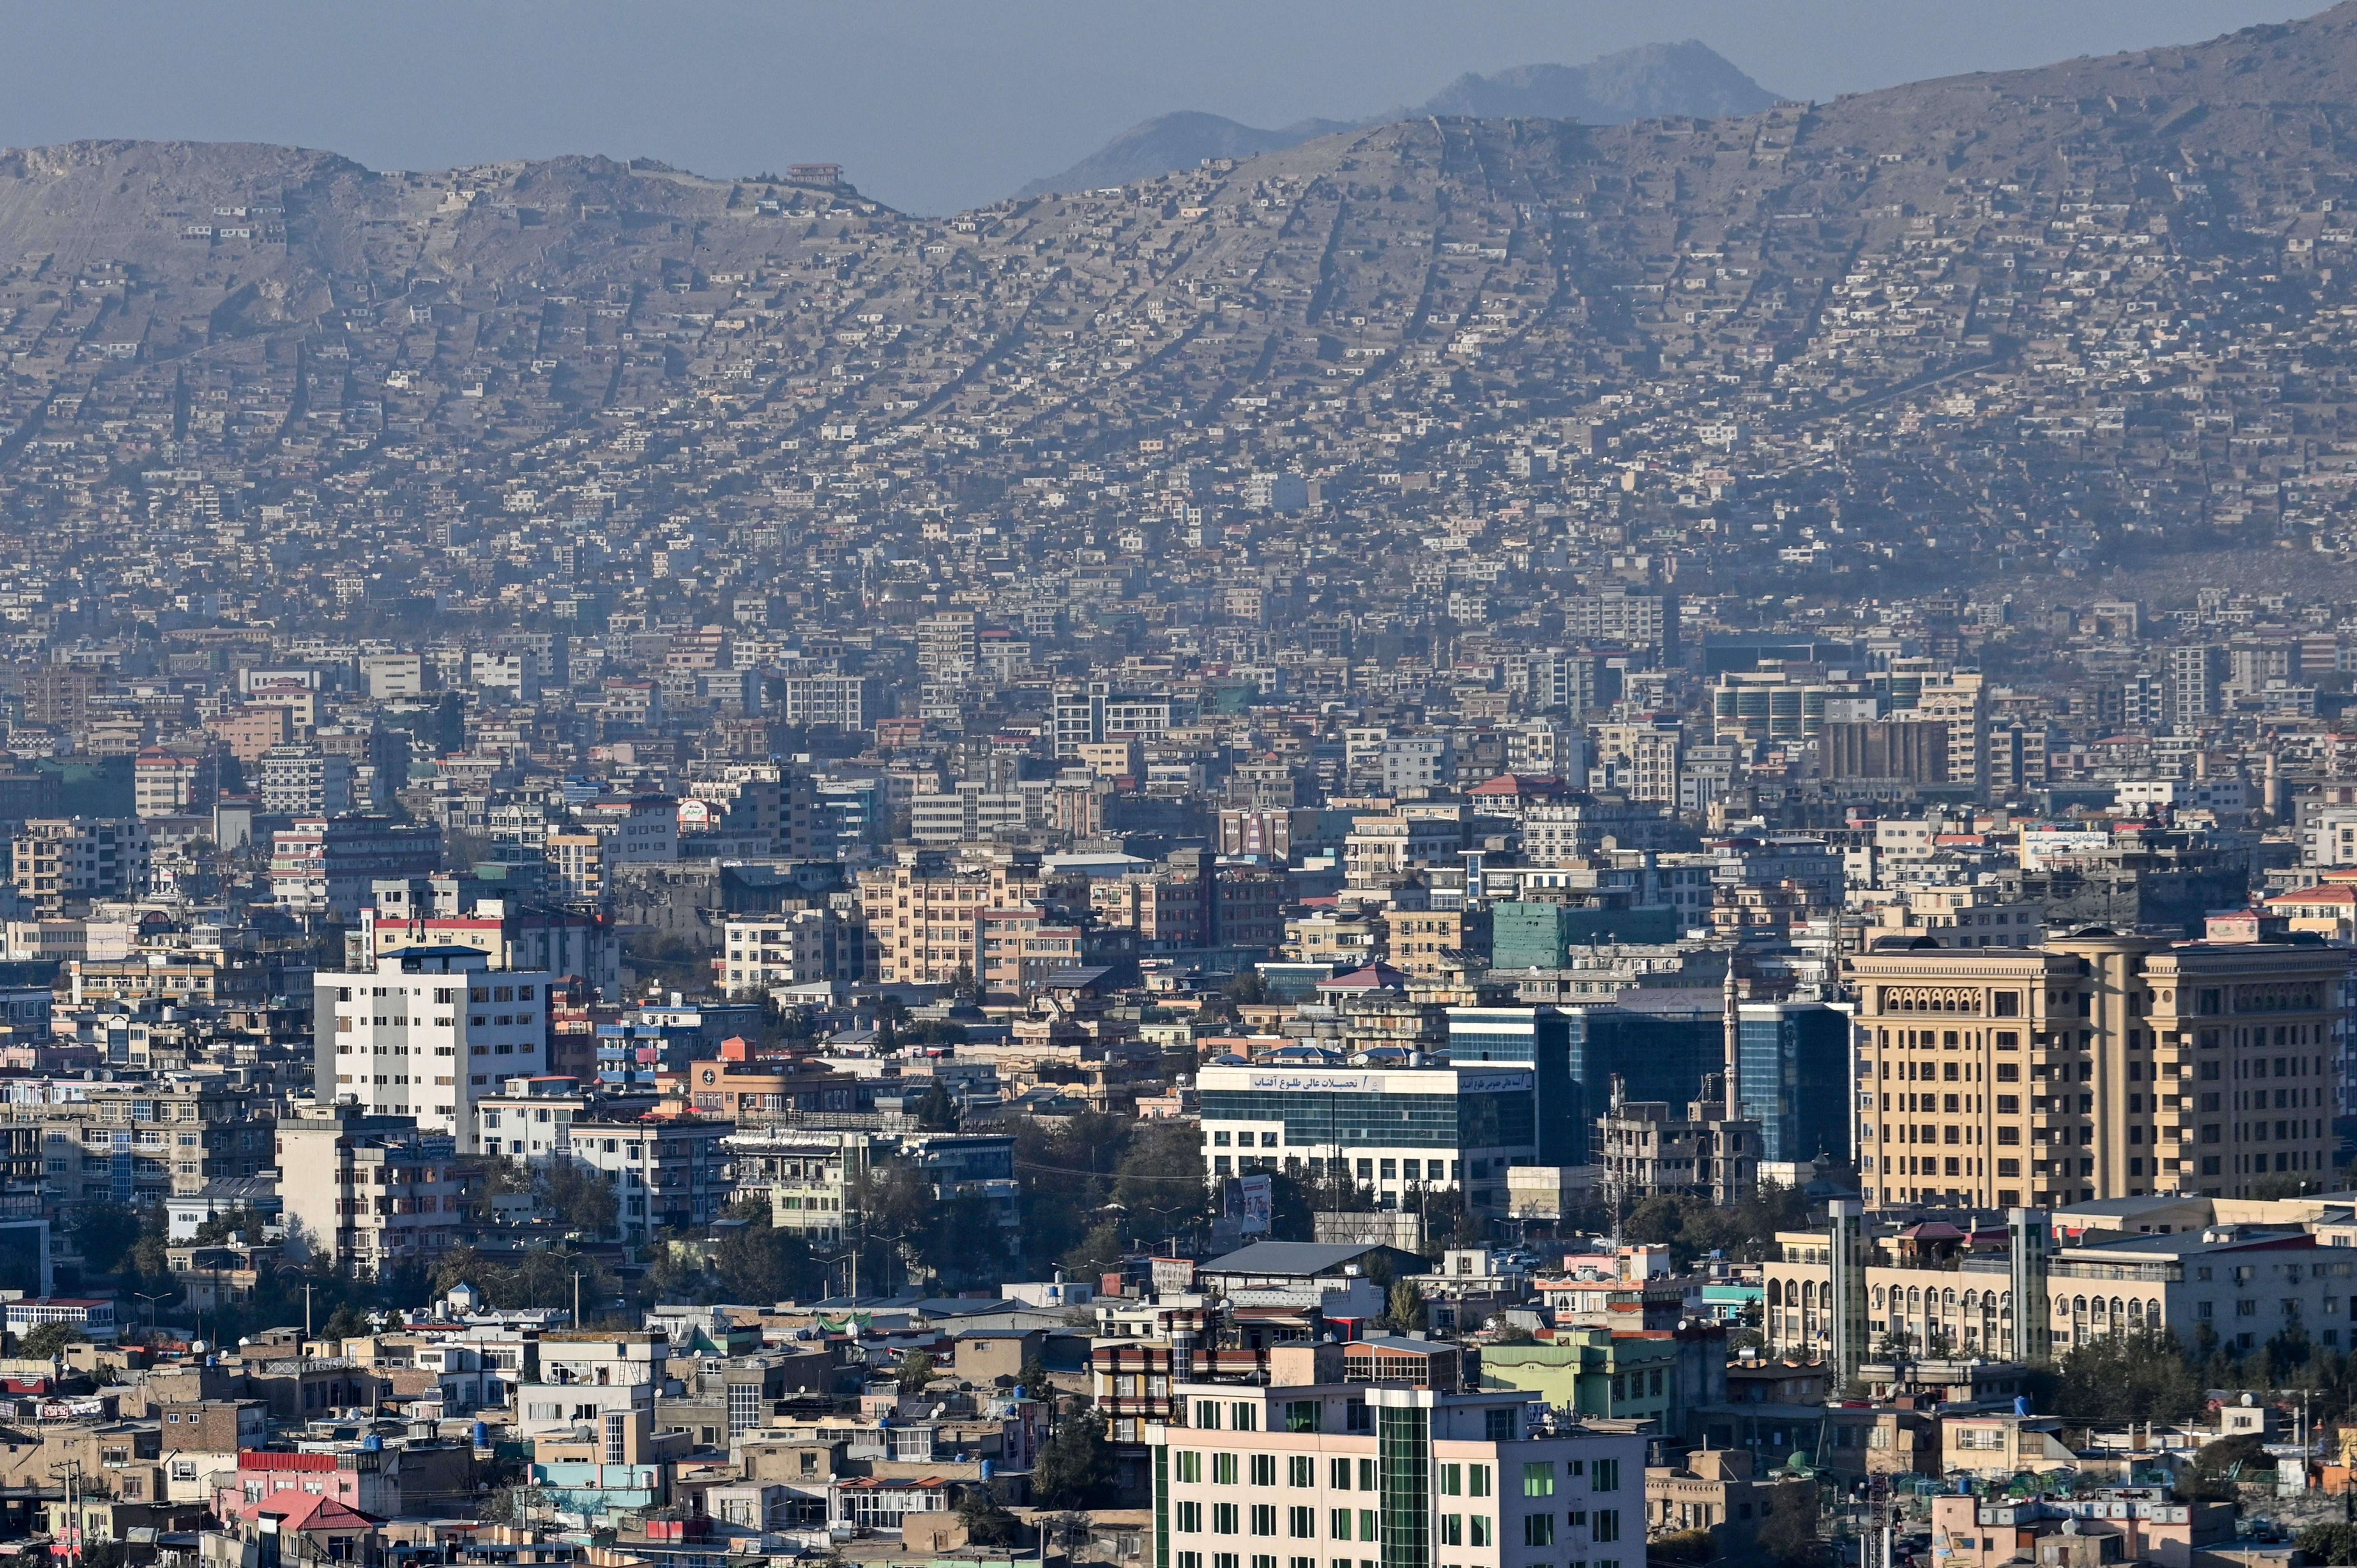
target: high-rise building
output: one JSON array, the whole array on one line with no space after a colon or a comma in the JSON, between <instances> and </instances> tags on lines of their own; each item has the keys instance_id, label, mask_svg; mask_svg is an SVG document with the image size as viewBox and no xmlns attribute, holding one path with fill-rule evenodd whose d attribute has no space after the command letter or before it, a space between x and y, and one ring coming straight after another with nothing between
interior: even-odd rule
<instances>
[{"instance_id":1,"label":"high-rise building","mask_svg":"<svg viewBox=\"0 0 2357 1568\"><path fill-rule=\"evenodd\" d=\"M1972 785L1976 799L1986 797L1990 786L1987 694L1984 677L1975 672L1930 671L1924 672L1913 712L1919 720L1945 723L1947 736L1946 777L1949 782Z\"/></svg>"},{"instance_id":2,"label":"high-rise building","mask_svg":"<svg viewBox=\"0 0 2357 1568\"><path fill-rule=\"evenodd\" d=\"M2335 1061L2346 1026L2347 954L2326 947L2256 941L2179 941L2094 929L2032 950L1890 948L1858 955L1858 1152L1863 1192L1869 1205L2049 1206L2177 1191L2233 1197L2265 1196L2276 1180L2329 1180Z\"/></svg>"},{"instance_id":3,"label":"high-rise building","mask_svg":"<svg viewBox=\"0 0 2357 1568\"><path fill-rule=\"evenodd\" d=\"M536 1074L545 1062L551 972L494 970L490 956L475 948L453 945L398 949L379 957L371 969L315 975L315 1082L320 1104L353 1104L365 1115L409 1117L421 1131L452 1136L465 1153L477 1153L476 1100L511 1078Z\"/></svg>"},{"instance_id":4,"label":"high-rise building","mask_svg":"<svg viewBox=\"0 0 2357 1568\"><path fill-rule=\"evenodd\" d=\"M2169 650L2167 690L2167 711L2169 725L2182 732L2195 730L2222 713L2222 691L2228 671L2228 650L2219 644L2179 646Z\"/></svg>"}]
</instances>

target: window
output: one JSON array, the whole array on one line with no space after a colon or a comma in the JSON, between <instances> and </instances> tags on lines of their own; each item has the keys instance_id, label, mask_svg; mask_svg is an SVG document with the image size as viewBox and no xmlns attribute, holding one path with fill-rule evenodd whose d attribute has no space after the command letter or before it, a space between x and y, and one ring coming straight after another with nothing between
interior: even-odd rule
<instances>
[{"instance_id":1,"label":"window","mask_svg":"<svg viewBox=\"0 0 2357 1568\"><path fill-rule=\"evenodd\" d=\"M1238 1532L1239 1523L1239 1512L1237 1504L1222 1502L1212 1505L1212 1532L1232 1535Z\"/></svg>"},{"instance_id":2,"label":"window","mask_svg":"<svg viewBox=\"0 0 2357 1568\"><path fill-rule=\"evenodd\" d=\"M1314 1457L1308 1455L1292 1455L1287 1458L1288 1486L1298 1488L1308 1488L1315 1486L1315 1471Z\"/></svg>"},{"instance_id":3,"label":"window","mask_svg":"<svg viewBox=\"0 0 2357 1568\"><path fill-rule=\"evenodd\" d=\"M1251 1485L1261 1487L1271 1487L1276 1484L1276 1455L1270 1454L1255 1454L1250 1456Z\"/></svg>"},{"instance_id":4,"label":"window","mask_svg":"<svg viewBox=\"0 0 2357 1568\"><path fill-rule=\"evenodd\" d=\"M1368 1491L1377 1490L1377 1465L1375 1459L1363 1457L1357 1460L1358 1473L1357 1489Z\"/></svg>"},{"instance_id":5,"label":"window","mask_svg":"<svg viewBox=\"0 0 2357 1568\"><path fill-rule=\"evenodd\" d=\"M1288 1509L1288 1534L1296 1539L1315 1539L1315 1511L1313 1508L1303 1506L1295 1506Z\"/></svg>"},{"instance_id":6,"label":"window","mask_svg":"<svg viewBox=\"0 0 2357 1568\"><path fill-rule=\"evenodd\" d=\"M1178 1554L1178 1568L1203 1568L1202 1555L1200 1552L1183 1551Z\"/></svg>"},{"instance_id":7,"label":"window","mask_svg":"<svg viewBox=\"0 0 2357 1568\"><path fill-rule=\"evenodd\" d=\"M1329 1489L1347 1490L1351 1489L1351 1459L1345 1457L1334 1457L1329 1462Z\"/></svg>"},{"instance_id":8,"label":"window","mask_svg":"<svg viewBox=\"0 0 2357 1568\"><path fill-rule=\"evenodd\" d=\"M1523 1540L1525 1547L1545 1547L1554 1544L1554 1516L1550 1513L1535 1513L1523 1516Z\"/></svg>"},{"instance_id":9,"label":"window","mask_svg":"<svg viewBox=\"0 0 2357 1568\"><path fill-rule=\"evenodd\" d=\"M1486 1547L1493 1544L1491 1517L1481 1515L1470 1515L1469 1519L1469 1545L1474 1547Z\"/></svg>"},{"instance_id":10,"label":"window","mask_svg":"<svg viewBox=\"0 0 2357 1568\"><path fill-rule=\"evenodd\" d=\"M1618 1459L1598 1458L1595 1460L1591 1478L1591 1489L1599 1492L1618 1491L1620 1474Z\"/></svg>"},{"instance_id":11,"label":"window","mask_svg":"<svg viewBox=\"0 0 2357 1568\"><path fill-rule=\"evenodd\" d=\"M1352 1539L1352 1510L1346 1509L1334 1509L1329 1510L1329 1535L1336 1541L1348 1541Z\"/></svg>"},{"instance_id":12,"label":"window","mask_svg":"<svg viewBox=\"0 0 2357 1568\"><path fill-rule=\"evenodd\" d=\"M1285 1408L1285 1430L1289 1433L1303 1433L1315 1434L1321 1430L1322 1404L1316 1401L1286 1402ZM1312 1484L1304 1480L1303 1485Z\"/></svg>"},{"instance_id":13,"label":"window","mask_svg":"<svg viewBox=\"0 0 2357 1568\"><path fill-rule=\"evenodd\" d=\"M1277 1511L1275 1505L1264 1504L1252 1505L1250 1517L1251 1532L1257 1536L1275 1536L1277 1531Z\"/></svg>"},{"instance_id":14,"label":"window","mask_svg":"<svg viewBox=\"0 0 2357 1568\"><path fill-rule=\"evenodd\" d=\"M1620 1538L1619 1511L1615 1509L1598 1509L1592 1515L1591 1538L1594 1542L1600 1544L1616 1541Z\"/></svg>"},{"instance_id":15,"label":"window","mask_svg":"<svg viewBox=\"0 0 2357 1568\"><path fill-rule=\"evenodd\" d=\"M1553 1496L1555 1492L1555 1464L1551 1461L1527 1461L1523 1464L1523 1495L1527 1498L1541 1498Z\"/></svg>"},{"instance_id":16,"label":"window","mask_svg":"<svg viewBox=\"0 0 2357 1568\"><path fill-rule=\"evenodd\" d=\"M1491 1496L1491 1469L1488 1465L1474 1464L1468 1466L1468 1495L1476 1498L1485 1498Z\"/></svg>"},{"instance_id":17,"label":"window","mask_svg":"<svg viewBox=\"0 0 2357 1568\"><path fill-rule=\"evenodd\" d=\"M1438 1489L1441 1496L1458 1496L1462 1494L1462 1466L1458 1464L1444 1464L1437 1466Z\"/></svg>"},{"instance_id":18,"label":"window","mask_svg":"<svg viewBox=\"0 0 2357 1568\"><path fill-rule=\"evenodd\" d=\"M1258 1428L1256 1404L1243 1402L1235 1402L1230 1405L1232 1430L1240 1431L1253 1431Z\"/></svg>"},{"instance_id":19,"label":"window","mask_svg":"<svg viewBox=\"0 0 2357 1568\"><path fill-rule=\"evenodd\" d=\"M1515 1412L1510 1406L1485 1410L1485 1440L1494 1442L1512 1442L1515 1436Z\"/></svg>"},{"instance_id":20,"label":"window","mask_svg":"<svg viewBox=\"0 0 2357 1568\"><path fill-rule=\"evenodd\" d=\"M1177 1503L1176 1529L1182 1533L1196 1533L1201 1530L1201 1507L1198 1501L1181 1500Z\"/></svg>"},{"instance_id":21,"label":"window","mask_svg":"<svg viewBox=\"0 0 2357 1568\"><path fill-rule=\"evenodd\" d=\"M1178 1451L1175 1455L1177 1466L1177 1480L1189 1483L1200 1483L1202 1478L1201 1454L1191 1451Z\"/></svg>"},{"instance_id":22,"label":"window","mask_svg":"<svg viewBox=\"0 0 2357 1568\"><path fill-rule=\"evenodd\" d=\"M1195 1402L1195 1426L1203 1430L1218 1430L1220 1426L1220 1415L1221 1406L1216 1401L1200 1400Z\"/></svg>"},{"instance_id":23,"label":"window","mask_svg":"<svg viewBox=\"0 0 2357 1568\"><path fill-rule=\"evenodd\" d=\"M1238 1483L1239 1466L1238 1456L1232 1453L1212 1454L1212 1480L1214 1484L1233 1486Z\"/></svg>"}]
</instances>

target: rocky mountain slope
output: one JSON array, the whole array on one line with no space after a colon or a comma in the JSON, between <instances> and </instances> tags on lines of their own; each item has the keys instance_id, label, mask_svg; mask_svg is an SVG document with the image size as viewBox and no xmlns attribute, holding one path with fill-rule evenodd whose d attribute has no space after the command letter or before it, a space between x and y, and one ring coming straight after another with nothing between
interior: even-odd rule
<instances>
[{"instance_id":1,"label":"rocky mountain slope","mask_svg":"<svg viewBox=\"0 0 2357 1568\"><path fill-rule=\"evenodd\" d=\"M250 146L91 143L0 155L0 499L21 516L144 471L234 473L259 490L335 480L362 493L393 469L512 472L588 442L657 453L682 497L800 486L839 468L845 510L995 493L1040 454L1135 453L1168 432L1218 430L1238 464L1331 469L1372 496L1403 474L1465 472L1484 445L1596 451L1628 476L1616 489L1733 528L1780 573L1923 560L1973 571L2219 534L2346 545L2357 401L2347 339L2357 253L2357 5L2181 48L1931 82L1738 118L1591 126L1554 119L1404 120L1103 194L1016 200L942 221L914 220L831 187L707 179L655 166L577 157L426 174L372 172L328 154ZM925 479L898 489L845 450L880 440L925 452Z\"/></svg>"},{"instance_id":2,"label":"rocky mountain slope","mask_svg":"<svg viewBox=\"0 0 2357 1568\"><path fill-rule=\"evenodd\" d=\"M1030 183L1017 194L1023 197L1109 187L1197 167L1206 159L1238 158L1295 146L1328 134L1399 121L1437 116L1558 118L1601 125L1654 117L1739 115L1767 109L1776 99L1725 59L1697 41L1641 46L1580 65L1540 64L1514 68L1488 76L1467 72L1420 105L1397 108L1351 123L1308 119L1276 129L1261 129L1214 114L1187 111L1157 116L1134 126L1062 172Z\"/></svg>"}]
</instances>

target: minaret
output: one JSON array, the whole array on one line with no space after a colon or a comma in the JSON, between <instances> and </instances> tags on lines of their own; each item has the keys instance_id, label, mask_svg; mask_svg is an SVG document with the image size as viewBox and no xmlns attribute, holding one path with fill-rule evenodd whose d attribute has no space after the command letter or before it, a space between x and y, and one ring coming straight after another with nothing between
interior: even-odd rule
<instances>
[{"instance_id":1,"label":"minaret","mask_svg":"<svg viewBox=\"0 0 2357 1568\"><path fill-rule=\"evenodd\" d=\"M1729 952L1723 992L1725 1120L1730 1122L1742 1119L1738 1081L1738 1051L1739 1009L1734 954Z\"/></svg>"}]
</instances>

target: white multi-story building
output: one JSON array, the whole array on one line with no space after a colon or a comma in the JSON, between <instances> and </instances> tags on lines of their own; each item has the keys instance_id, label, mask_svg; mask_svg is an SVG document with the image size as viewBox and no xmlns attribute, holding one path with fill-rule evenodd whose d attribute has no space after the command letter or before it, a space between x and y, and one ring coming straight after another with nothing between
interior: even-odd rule
<instances>
[{"instance_id":1,"label":"white multi-story building","mask_svg":"<svg viewBox=\"0 0 2357 1568\"><path fill-rule=\"evenodd\" d=\"M481 1152L475 1103L510 1078L540 1074L546 1061L549 972L492 970L487 954L471 947L408 947L381 955L373 972L322 972L315 977L316 1084L321 1102L356 1104L364 1113L413 1116L422 1131L453 1135L466 1153Z\"/></svg>"},{"instance_id":2,"label":"white multi-story building","mask_svg":"<svg viewBox=\"0 0 2357 1568\"><path fill-rule=\"evenodd\" d=\"M256 768L263 810L267 813L290 816L345 814L353 810L350 757L326 752L314 744L274 746L263 753Z\"/></svg>"},{"instance_id":3,"label":"white multi-story building","mask_svg":"<svg viewBox=\"0 0 2357 1568\"><path fill-rule=\"evenodd\" d=\"M727 920L723 955L718 963L723 990L732 997L765 995L774 988L817 983L834 978L830 926L836 924L826 911L805 909Z\"/></svg>"},{"instance_id":4,"label":"white multi-story building","mask_svg":"<svg viewBox=\"0 0 2357 1568\"><path fill-rule=\"evenodd\" d=\"M1474 1211L1504 1213L1508 1168L1535 1162L1539 1152L1534 1069L1515 1064L1483 1063L1467 1066L1385 1069L1299 1067L1290 1065L1206 1066L1199 1078L1206 1176L1277 1170L1316 1177L1335 1172L1371 1191L1381 1207L1395 1207L1416 1189L1462 1189Z\"/></svg>"},{"instance_id":5,"label":"white multi-story building","mask_svg":"<svg viewBox=\"0 0 2357 1568\"><path fill-rule=\"evenodd\" d=\"M621 865L673 863L678 859L679 841L677 801L669 796L643 796L588 801L576 810L581 825L605 841L602 861L607 869Z\"/></svg>"},{"instance_id":6,"label":"white multi-story building","mask_svg":"<svg viewBox=\"0 0 2357 1568\"><path fill-rule=\"evenodd\" d=\"M1296 1563L1381 1562L1392 1568L1524 1568L1567 1562L1593 1568L1641 1568L1645 1552L1644 1442L1632 1423L1581 1424L1547 1416L1520 1391L1456 1392L1396 1381L1343 1382L1334 1346L1280 1348L1280 1361L1317 1361L1320 1381L1297 1382L1274 1370L1269 1386L1192 1382L1173 1387L1180 1422L1144 1423L1144 1438L1155 1455L1155 1519L1168 1521L1170 1568L1271 1568L1282 1556ZM1426 1341L1401 1341L1403 1369L1436 1359Z\"/></svg>"},{"instance_id":7,"label":"white multi-story building","mask_svg":"<svg viewBox=\"0 0 2357 1568\"><path fill-rule=\"evenodd\" d=\"M610 1416L651 1418L669 1343L664 1336L638 1332L573 1330L542 1335L537 1379L518 1383L515 1393L516 1434L527 1438L570 1432L586 1423L603 1434Z\"/></svg>"}]
</instances>

